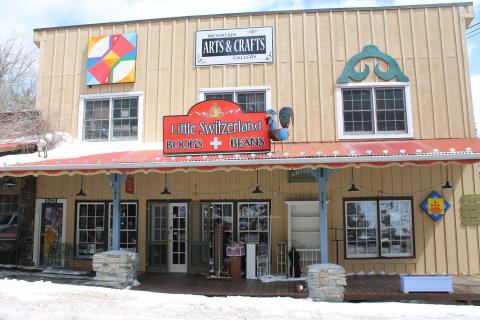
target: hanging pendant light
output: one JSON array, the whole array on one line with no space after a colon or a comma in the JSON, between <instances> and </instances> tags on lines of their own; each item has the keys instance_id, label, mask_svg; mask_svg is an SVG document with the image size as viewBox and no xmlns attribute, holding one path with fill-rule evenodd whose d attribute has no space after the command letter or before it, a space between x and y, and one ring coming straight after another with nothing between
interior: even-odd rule
<instances>
[{"instance_id":1,"label":"hanging pendant light","mask_svg":"<svg viewBox=\"0 0 480 320\"><path fill-rule=\"evenodd\" d=\"M171 192L168 190L167 185L167 174L165 171L164 176L164 189L161 193L161 195L171 195Z\"/></svg>"},{"instance_id":2,"label":"hanging pendant light","mask_svg":"<svg viewBox=\"0 0 480 320\"><path fill-rule=\"evenodd\" d=\"M80 196L83 197L87 195L83 190L83 175L81 175L81 184L80 189L78 193L76 193L76 196Z\"/></svg>"},{"instance_id":3,"label":"hanging pendant light","mask_svg":"<svg viewBox=\"0 0 480 320\"><path fill-rule=\"evenodd\" d=\"M252 194L261 194L264 192L260 189L259 184L259 173L257 169L256 176L256 187L252 192Z\"/></svg>"},{"instance_id":4,"label":"hanging pendant light","mask_svg":"<svg viewBox=\"0 0 480 320\"><path fill-rule=\"evenodd\" d=\"M354 180L354 169L352 166L351 172L352 170L351 175L352 179L351 186L348 190L348 192L357 192L361 191L356 187Z\"/></svg>"},{"instance_id":5,"label":"hanging pendant light","mask_svg":"<svg viewBox=\"0 0 480 320\"><path fill-rule=\"evenodd\" d=\"M444 189L452 189L452 186L449 181L448 174L448 164L446 167L446 181L444 185L441 187Z\"/></svg>"}]
</instances>

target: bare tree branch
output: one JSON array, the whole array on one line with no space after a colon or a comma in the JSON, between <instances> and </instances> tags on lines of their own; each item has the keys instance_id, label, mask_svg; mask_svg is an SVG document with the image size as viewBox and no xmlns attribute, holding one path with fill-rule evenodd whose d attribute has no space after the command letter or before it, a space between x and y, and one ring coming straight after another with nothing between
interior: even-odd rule
<instances>
[{"instance_id":1,"label":"bare tree branch","mask_svg":"<svg viewBox=\"0 0 480 320\"><path fill-rule=\"evenodd\" d=\"M21 35L13 33L4 38L0 38L0 112L10 111L18 109L33 109L35 105L36 85L36 70L38 50Z\"/></svg>"}]
</instances>

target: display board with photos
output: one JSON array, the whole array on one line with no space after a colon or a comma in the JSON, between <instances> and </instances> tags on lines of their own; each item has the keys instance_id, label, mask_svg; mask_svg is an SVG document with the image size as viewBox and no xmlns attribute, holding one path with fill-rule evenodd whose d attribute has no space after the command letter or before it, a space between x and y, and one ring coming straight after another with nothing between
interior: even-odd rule
<instances>
[{"instance_id":1,"label":"display board with photos","mask_svg":"<svg viewBox=\"0 0 480 320\"><path fill-rule=\"evenodd\" d=\"M238 228L239 242L250 243L258 243L258 255L269 254L270 235L269 202L238 202Z\"/></svg>"}]
</instances>

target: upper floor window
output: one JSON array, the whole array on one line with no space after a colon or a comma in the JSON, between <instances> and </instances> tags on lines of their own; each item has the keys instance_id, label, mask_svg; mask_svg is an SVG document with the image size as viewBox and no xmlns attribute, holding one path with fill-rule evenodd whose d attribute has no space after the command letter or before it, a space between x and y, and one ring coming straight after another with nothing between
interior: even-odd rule
<instances>
[{"instance_id":1,"label":"upper floor window","mask_svg":"<svg viewBox=\"0 0 480 320\"><path fill-rule=\"evenodd\" d=\"M337 107L339 139L389 138L399 138L412 137L412 123L411 110L408 85L402 84L383 83L379 84L352 84L337 87Z\"/></svg>"},{"instance_id":2,"label":"upper floor window","mask_svg":"<svg viewBox=\"0 0 480 320\"><path fill-rule=\"evenodd\" d=\"M81 110L81 114L79 126L79 136L88 141L130 140L139 140L141 124L141 100L143 96L139 94L129 94L93 95L82 96L80 106Z\"/></svg>"},{"instance_id":3,"label":"upper floor window","mask_svg":"<svg viewBox=\"0 0 480 320\"><path fill-rule=\"evenodd\" d=\"M207 89L200 90L200 101L207 100L220 99L232 101L238 104L244 112L264 112L271 106L271 93L269 88L265 87L259 87L255 88L229 88Z\"/></svg>"}]
</instances>

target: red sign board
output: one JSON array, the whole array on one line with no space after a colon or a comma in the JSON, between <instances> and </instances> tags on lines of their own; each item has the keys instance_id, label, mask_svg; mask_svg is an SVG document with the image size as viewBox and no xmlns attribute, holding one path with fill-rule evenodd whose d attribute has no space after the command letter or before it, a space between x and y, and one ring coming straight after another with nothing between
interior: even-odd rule
<instances>
[{"instance_id":1,"label":"red sign board","mask_svg":"<svg viewBox=\"0 0 480 320\"><path fill-rule=\"evenodd\" d=\"M134 180L134 176L132 175L128 175L125 181L125 192L129 194L134 194L135 185Z\"/></svg>"},{"instance_id":2,"label":"red sign board","mask_svg":"<svg viewBox=\"0 0 480 320\"><path fill-rule=\"evenodd\" d=\"M242 109L234 102L223 100L209 100L198 103L191 108L187 115L177 116L164 116L163 121L163 151L165 155L186 154L223 153L262 152L270 152L270 142L265 112L249 113L243 113Z\"/></svg>"}]
</instances>

